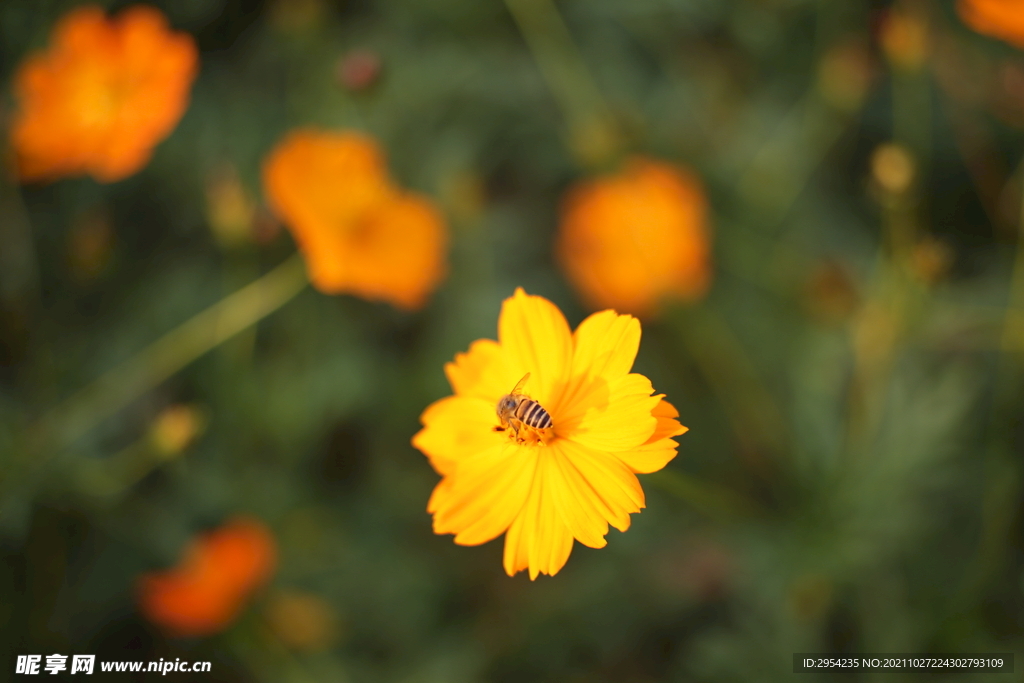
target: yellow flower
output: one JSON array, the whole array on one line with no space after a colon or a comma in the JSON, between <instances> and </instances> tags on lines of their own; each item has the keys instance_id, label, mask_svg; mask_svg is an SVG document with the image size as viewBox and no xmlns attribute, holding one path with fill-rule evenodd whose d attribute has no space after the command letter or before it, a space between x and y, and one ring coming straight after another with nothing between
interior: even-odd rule
<instances>
[{"instance_id":1,"label":"yellow flower","mask_svg":"<svg viewBox=\"0 0 1024 683\"><path fill-rule=\"evenodd\" d=\"M442 478L427 504L436 534L454 534L457 545L479 545L505 533L504 567L509 576L528 568L531 580L541 573L555 575L567 561L575 539L592 548L604 547L609 524L623 532L630 526L630 516L645 506L644 493L635 474L658 471L676 455L677 443L669 438L686 432L676 419L678 412L655 391L645 376L629 373L639 347L641 328L637 319L608 310L592 314L572 333L560 309L545 299L519 290L503 304L498 325L498 341L478 340L444 369L455 394L433 403L420 417L425 427L413 437L413 444L426 455ZM509 428L501 433L495 405L527 373L531 374L522 391L548 411L554 425L537 439L518 444Z\"/></svg>"}]
</instances>

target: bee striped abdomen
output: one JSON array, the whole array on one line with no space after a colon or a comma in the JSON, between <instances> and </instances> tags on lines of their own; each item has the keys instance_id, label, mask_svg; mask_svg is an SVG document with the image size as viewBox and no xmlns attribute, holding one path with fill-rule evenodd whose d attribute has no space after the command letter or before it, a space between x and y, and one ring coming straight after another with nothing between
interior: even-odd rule
<instances>
[{"instance_id":1,"label":"bee striped abdomen","mask_svg":"<svg viewBox=\"0 0 1024 683\"><path fill-rule=\"evenodd\" d=\"M521 402L516 412L516 417L525 424L536 429L545 429L551 427L553 423L549 414L538 402L528 399Z\"/></svg>"}]
</instances>

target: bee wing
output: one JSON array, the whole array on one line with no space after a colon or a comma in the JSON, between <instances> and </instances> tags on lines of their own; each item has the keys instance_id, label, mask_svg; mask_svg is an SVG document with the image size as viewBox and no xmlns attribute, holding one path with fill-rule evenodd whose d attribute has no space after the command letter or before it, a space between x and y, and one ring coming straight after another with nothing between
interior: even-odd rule
<instances>
[{"instance_id":1,"label":"bee wing","mask_svg":"<svg viewBox=\"0 0 1024 683\"><path fill-rule=\"evenodd\" d=\"M509 394L513 395L521 393L521 390L529 378L531 373L527 372L522 378L515 386Z\"/></svg>"}]
</instances>

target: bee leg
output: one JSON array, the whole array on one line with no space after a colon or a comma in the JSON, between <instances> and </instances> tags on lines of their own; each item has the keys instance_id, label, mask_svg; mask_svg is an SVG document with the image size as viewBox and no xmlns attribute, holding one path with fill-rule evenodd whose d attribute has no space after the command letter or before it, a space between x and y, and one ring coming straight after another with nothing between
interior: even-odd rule
<instances>
[{"instance_id":1,"label":"bee leg","mask_svg":"<svg viewBox=\"0 0 1024 683\"><path fill-rule=\"evenodd\" d=\"M523 444L523 439L520 432L520 425L517 425L513 422L510 426L514 432L514 437L516 444Z\"/></svg>"},{"instance_id":2,"label":"bee leg","mask_svg":"<svg viewBox=\"0 0 1024 683\"><path fill-rule=\"evenodd\" d=\"M506 428L504 427L499 426L495 426L493 429L493 431L498 432L504 432Z\"/></svg>"}]
</instances>

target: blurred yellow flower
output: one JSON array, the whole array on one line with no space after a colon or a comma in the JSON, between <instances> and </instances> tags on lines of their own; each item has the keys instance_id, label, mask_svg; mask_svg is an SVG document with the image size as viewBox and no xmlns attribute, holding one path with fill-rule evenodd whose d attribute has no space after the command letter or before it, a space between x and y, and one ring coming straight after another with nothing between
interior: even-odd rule
<instances>
[{"instance_id":1,"label":"blurred yellow flower","mask_svg":"<svg viewBox=\"0 0 1024 683\"><path fill-rule=\"evenodd\" d=\"M846 111L853 111L861 106L869 90L874 74L874 66L869 48L864 41L854 38L848 38L834 44L828 48L819 63L817 77L817 86L822 95L831 105Z\"/></svg>"},{"instance_id":2,"label":"blurred yellow flower","mask_svg":"<svg viewBox=\"0 0 1024 683\"><path fill-rule=\"evenodd\" d=\"M928 57L929 41L928 28L921 16L894 8L884 14L880 27L879 40L886 55L893 64L903 69L912 70L920 68Z\"/></svg>"},{"instance_id":3,"label":"blurred yellow flower","mask_svg":"<svg viewBox=\"0 0 1024 683\"><path fill-rule=\"evenodd\" d=\"M161 411L151 427L150 437L154 446L159 454L166 457L171 457L179 454L193 442L201 434L205 427L205 419L201 411L194 406L183 404L174 404Z\"/></svg>"},{"instance_id":4,"label":"blurred yellow flower","mask_svg":"<svg viewBox=\"0 0 1024 683\"><path fill-rule=\"evenodd\" d=\"M290 229L305 257L312 284L325 293L348 293L372 300L383 300L405 309L420 308L446 273L447 228L441 213L428 198L397 188L389 178L383 156L373 139L355 132L327 132L305 129L292 132L272 151L264 163L263 178L268 201Z\"/></svg>"},{"instance_id":5,"label":"blurred yellow flower","mask_svg":"<svg viewBox=\"0 0 1024 683\"><path fill-rule=\"evenodd\" d=\"M442 478L427 504L436 534L454 534L457 545L479 545L505 533L504 568L510 576L526 568L532 580L540 573L554 575L566 564L575 539L592 548L604 547L609 524L623 532L631 525L629 516L645 506L644 493L635 474L658 471L676 455L677 443L669 438L686 432L676 419L678 412L654 390L646 376L630 373L642 334L638 319L606 310L587 317L573 333L556 305L519 289L503 304L498 325L498 341L478 340L444 367L455 395L434 402L420 417L425 427L414 436L413 444L426 455ZM553 425L543 439L518 443L509 429L501 433L495 405L527 373L531 373L523 392L549 412Z\"/></svg>"},{"instance_id":6,"label":"blurred yellow flower","mask_svg":"<svg viewBox=\"0 0 1024 683\"><path fill-rule=\"evenodd\" d=\"M316 594L292 590L278 591L271 595L264 611L268 624L282 643L294 650L305 652L318 652L326 650L337 640L340 629L338 616L330 604Z\"/></svg>"},{"instance_id":7,"label":"blurred yellow flower","mask_svg":"<svg viewBox=\"0 0 1024 683\"><path fill-rule=\"evenodd\" d=\"M1024 0L958 0L957 9L962 20L975 31L1010 43L1020 48L1024 48Z\"/></svg>"},{"instance_id":8,"label":"blurred yellow flower","mask_svg":"<svg viewBox=\"0 0 1024 683\"><path fill-rule=\"evenodd\" d=\"M225 248L237 247L246 243L254 238L255 202L243 185L236 169L231 163L225 161L208 174L205 188L207 221L215 238Z\"/></svg>"},{"instance_id":9,"label":"blurred yellow flower","mask_svg":"<svg viewBox=\"0 0 1024 683\"><path fill-rule=\"evenodd\" d=\"M871 159L871 168L874 181L886 192L893 194L901 194L909 189L914 178L916 170L914 161L909 150L904 146L894 143L886 143L878 146L873 152Z\"/></svg>"},{"instance_id":10,"label":"blurred yellow flower","mask_svg":"<svg viewBox=\"0 0 1024 683\"><path fill-rule=\"evenodd\" d=\"M14 92L19 105L11 126L11 144L15 151L21 180L30 181L87 174L102 182L117 181L138 171L149 161L154 146L170 133L188 106L189 90L197 70L197 49L191 36L169 30L164 16L154 8L139 5L125 10L110 20L99 7L87 6L72 10L60 20L53 32L49 49L24 60L14 77Z\"/></svg>"},{"instance_id":11,"label":"blurred yellow flower","mask_svg":"<svg viewBox=\"0 0 1024 683\"><path fill-rule=\"evenodd\" d=\"M189 545L179 565L166 571L150 573L140 576L137 587L139 609L145 617L175 636L188 637L208 635L222 630L230 624L241 610L251 593L267 581L273 573L276 562L276 545L269 529L255 518L240 517L229 521L221 527L199 537Z\"/></svg>"},{"instance_id":12,"label":"blurred yellow flower","mask_svg":"<svg viewBox=\"0 0 1024 683\"><path fill-rule=\"evenodd\" d=\"M592 308L610 308L642 316L655 312L660 299L668 296L690 301L703 296L709 285L711 276L706 199L699 179L691 173L662 162L635 157L616 175L584 182L571 189L564 202L557 246L557 255L570 280Z\"/></svg>"}]
</instances>

